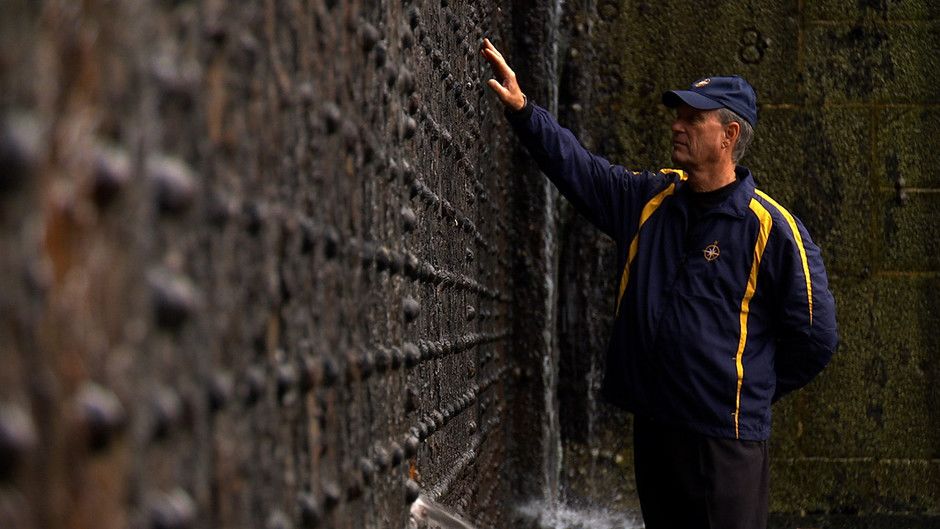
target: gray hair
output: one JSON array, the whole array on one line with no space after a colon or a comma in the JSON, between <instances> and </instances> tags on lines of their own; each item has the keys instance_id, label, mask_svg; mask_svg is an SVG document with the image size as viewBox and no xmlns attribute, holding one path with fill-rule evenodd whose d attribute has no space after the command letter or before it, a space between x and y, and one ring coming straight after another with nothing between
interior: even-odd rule
<instances>
[{"instance_id":1,"label":"gray hair","mask_svg":"<svg viewBox=\"0 0 940 529\"><path fill-rule=\"evenodd\" d=\"M723 126L734 122L738 123L740 128L739 136L732 150L732 161L736 164L742 158L753 139L754 133L753 128L750 123L736 113L729 109L725 108L721 108L716 111Z\"/></svg>"}]
</instances>

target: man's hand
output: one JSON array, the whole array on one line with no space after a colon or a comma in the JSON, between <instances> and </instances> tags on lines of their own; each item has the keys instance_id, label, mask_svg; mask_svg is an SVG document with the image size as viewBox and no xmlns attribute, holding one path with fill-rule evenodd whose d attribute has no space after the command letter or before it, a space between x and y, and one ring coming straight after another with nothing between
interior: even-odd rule
<instances>
[{"instance_id":1,"label":"man's hand","mask_svg":"<svg viewBox=\"0 0 940 529\"><path fill-rule=\"evenodd\" d=\"M517 82L515 73L508 65L502 55L488 39L484 38L481 53L490 64L497 79L489 79L486 84L494 91L505 106L516 111L523 109L526 104L526 97L521 90Z\"/></svg>"}]
</instances>

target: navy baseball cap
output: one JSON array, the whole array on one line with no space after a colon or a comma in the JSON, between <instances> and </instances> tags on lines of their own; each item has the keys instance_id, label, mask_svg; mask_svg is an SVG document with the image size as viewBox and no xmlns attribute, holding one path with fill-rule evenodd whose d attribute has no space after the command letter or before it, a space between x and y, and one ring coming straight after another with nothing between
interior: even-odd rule
<instances>
[{"instance_id":1,"label":"navy baseball cap","mask_svg":"<svg viewBox=\"0 0 940 529\"><path fill-rule=\"evenodd\" d=\"M756 93L751 85L745 80L738 76L716 77L703 78L693 82L688 90L674 90L665 92L662 97L663 104L673 109L684 103L696 109L703 110L711 110L721 108L728 108L749 122L753 128L757 122Z\"/></svg>"}]
</instances>

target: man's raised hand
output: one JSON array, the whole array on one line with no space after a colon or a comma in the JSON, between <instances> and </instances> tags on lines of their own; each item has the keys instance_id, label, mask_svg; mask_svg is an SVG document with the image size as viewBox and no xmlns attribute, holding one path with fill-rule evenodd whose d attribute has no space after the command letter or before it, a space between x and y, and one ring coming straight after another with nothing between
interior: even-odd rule
<instances>
[{"instance_id":1,"label":"man's raised hand","mask_svg":"<svg viewBox=\"0 0 940 529\"><path fill-rule=\"evenodd\" d=\"M484 38L481 53L490 64L496 78L487 80L487 84L497 95L504 105L513 110L521 110L526 105L526 97L521 90L517 82L515 73L508 65L502 55L488 39Z\"/></svg>"}]
</instances>

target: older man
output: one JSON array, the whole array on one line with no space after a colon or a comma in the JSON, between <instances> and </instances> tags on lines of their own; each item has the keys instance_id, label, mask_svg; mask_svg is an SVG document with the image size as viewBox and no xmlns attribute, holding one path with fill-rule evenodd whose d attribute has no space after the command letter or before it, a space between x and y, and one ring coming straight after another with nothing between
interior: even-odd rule
<instances>
[{"instance_id":1,"label":"older man","mask_svg":"<svg viewBox=\"0 0 940 529\"><path fill-rule=\"evenodd\" d=\"M662 103L677 110L672 127L672 160L679 168L637 172L615 165L589 152L545 110L527 100L501 53L486 39L481 50L498 77L487 82L505 106L512 127L539 166L577 210L616 242L620 273L615 320L609 345L603 393L611 402L634 413L635 472L643 516L648 529L754 529L766 527L769 468L767 443L771 425L771 403L809 382L829 362L838 342L833 300L819 250L800 221L755 186L750 170L737 164L750 142L757 120L756 93L745 80L737 76L702 78L688 89L665 92Z\"/></svg>"}]
</instances>

